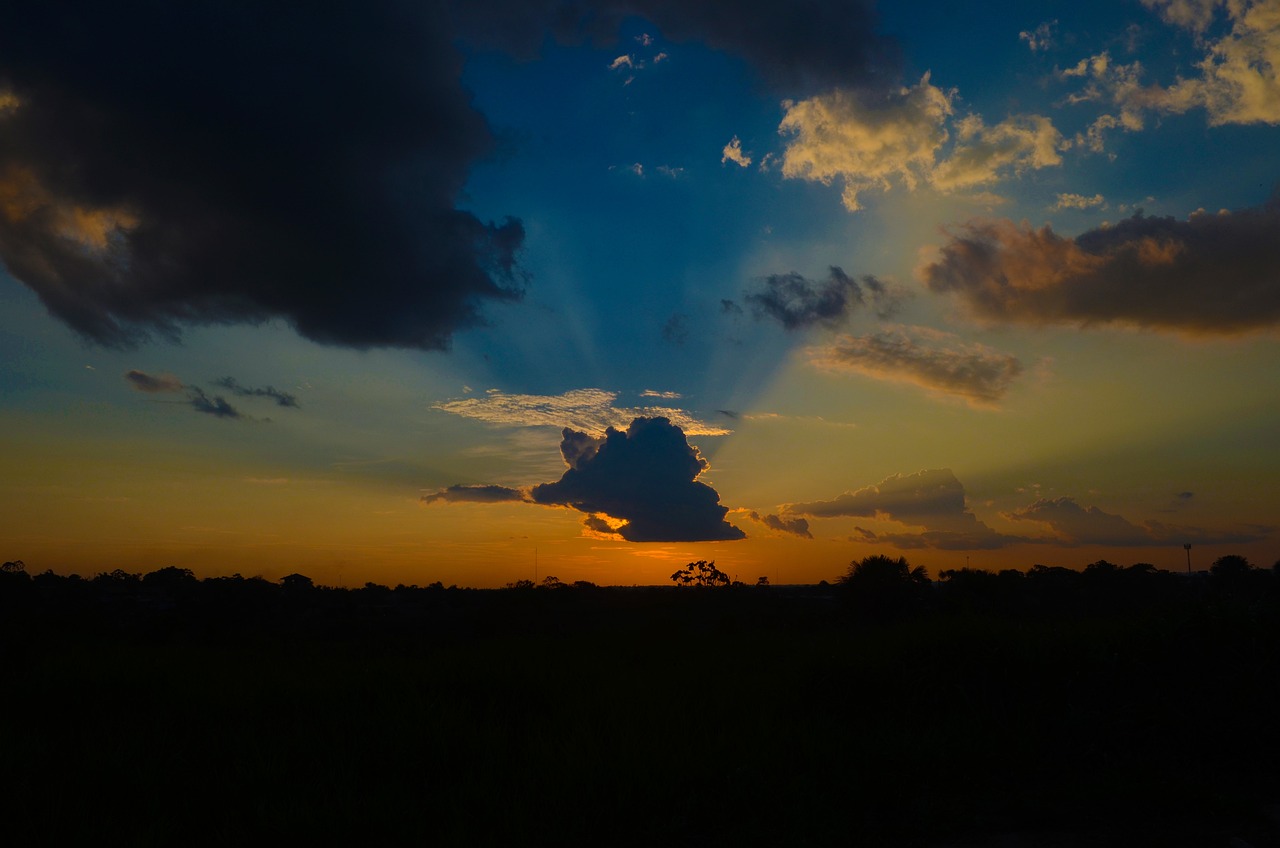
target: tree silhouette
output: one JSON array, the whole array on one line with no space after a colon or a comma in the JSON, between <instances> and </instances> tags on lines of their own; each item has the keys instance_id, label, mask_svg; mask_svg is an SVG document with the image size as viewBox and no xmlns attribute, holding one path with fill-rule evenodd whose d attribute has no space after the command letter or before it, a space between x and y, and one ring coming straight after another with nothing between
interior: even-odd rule
<instances>
[{"instance_id":1,"label":"tree silhouette","mask_svg":"<svg viewBox=\"0 0 1280 848\"><path fill-rule=\"evenodd\" d=\"M671 575L671 580L680 586L693 586L706 587L729 586L731 581L728 575L715 567L714 561L698 561L690 563L684 568L677 571Z\"/></svg>"},{"instance_id":2,"label":"tree silhouette","mask_svg":"<svg viewBox=\"0 0 1280 848\"><path fill-rule=\"evenodd\" d=\"M837 582L851 606L862 615L878 618L888 618L902 614L918 604L930 583L927 572L922 565L912 568L904 557L893 559L884 555L874 555L851 563L847 571Z\"/></svg>"},{"instance_id":3,"label":"tree silhouette","mask_svg":"<svg viewBox=\"0 0 1280 848\"><path fill-rule=\"evenodd\" d=\"M1245 574L1253 570L1253 566L1246 557L1234 554L1230 554L1217 558L1210 568L1211 574L1221 578L1230 578Z\"/></svg>"}]
</instances>

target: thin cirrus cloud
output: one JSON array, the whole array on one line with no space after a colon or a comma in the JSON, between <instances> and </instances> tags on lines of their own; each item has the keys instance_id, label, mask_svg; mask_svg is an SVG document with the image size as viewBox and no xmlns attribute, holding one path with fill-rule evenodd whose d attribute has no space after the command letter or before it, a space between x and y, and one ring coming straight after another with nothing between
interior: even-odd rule
<instances>
[{"instance_id":1,"label":"thin cirrus cloud","mask_svg":"<svg viewBox=\"0 0 1280 848\"><path fill-rule=\"evenodd\" d=\"M1004 397L1023 370L1019 359L976 342L967 342L952 334L930 328L901 326L864 336L842 336L829 345L810 348L807 352L809 362L819 369L835 373L853 373L881 380L911 384L937 395L959 398L977 407L993 407Z\"/></svg>"},{"instance_id":2,"label":"thin cirrus cloud","mask_svg":"<svg viewBox=\"0 0 1280 848\"><path fill-rule=\"evenodd\" d=\"M1026 507L1004 514L1008 520L1034 522L1047 527L1053 534L1052 542L1072 546L1084 545L1147 546L1158 544L1234 544L1260 541L1271 535L1275 527L1254 525L1234 530L1220 531L1148 521L1139 526L1119 515L1106 512L1095 506L1082 506L1072 497L1060 497L1051 499L1041 498Z\"/></svg>"},{"instance_id":3,"label":"thin cirrus cloud","mask_svg":"<svg viewBox=\"0 0 1280 848\"><path fill-rule=\"evenodd\" d=\"M220 395L209 395L201 386L185 383L171 373L150 374L133 368L122 376L134 390L148 394L168 394L185 393L187 400L181 401L196 411L213 417L234 420L252 420ZM272 399L279 406L298 408L296 396L268 386L260 388L243 386L234 377L225 377L214 381L214 385L227 389L238 397L263 397Z\"/></svg>"},{"instance_id":4,"label":"thin cirrus cloud","mask_svg":"<svg viewBox=\"0 0 1280 848\"><path fill-rule=\"evenodd\" d=\"M911 191L920 185L931 185L941 192L953 192L990 184L1010 174L1060 165L1064 138L1048 118L1036 115L1014 115L991 127L976 113L952 121L955 93L933 85L927 72L918 83L887 95L839 88L798 102L789 102L778 132L786 138L781 164L783 177L843 185L842 201L850 212L862 209L861 194L872 189L887 191L899 182Z\"/></svg>"},{"instance_id":5,"label":"thin cirrus cloud","mask_svg":"<svg viewBox=\"0 0 1280 848\"><path fill-rule=\"evenodd\" d=\"M458 399L432 404L434 409L496 425L525 427L540 426L565 427L595 435L603 434L609 427L624 428L637 417L664 417L689 435L716 436L727 435L733 431L698 419L685 410L662 406L622 407L614 405L620 393L601 389L589 388L569 391L559 395L508 394L497 390L490 390L481 396ZM664 400L666 395L658 394Z\"/></svg>"},{"instance_id":6,"label":"thin cirrus cloud","mask_svg":"<svg viewBox=\"0 0 1280 848\"><path fill-rule=\"evenodd\" d=\"M854 279L837 266L831 266L826 280L814 280L794 272L770 275L762 279L758 288L745 294L743 299L751 308L756 319L774 319L788 330L800 330L819 324L834 325L843 321L857 309L870 304L879 317L887 317L900 306L903 295L872 275ZM721 312L727 314L739 314L742 308L730 300L721 300Z\"/></svg>"},{"instance_id":7,"label":"thin cirrus cloud","mask_svg":"<svg viewBox=\"0 0 1280 848\"><path fill-rule=\"evenodd\" d=\"M745 532L724 520L729 510L720 503L717 491L697 478L711 467L678 426L665 419L638 417L624 429L609 428L599 436L567 427L562 430L560 452L567 468L559 480L521 489L492 485L455 485L421 496L422 503L493 503L522 501L545 506L564 507L583 513L584 533L595 537L636 542L679 542L726 541L744 538Z\"/></svg>"},{"instance_id":8,"label":"thin cirrus cloud","mask_svg":"<svg viewBox=\"0 0 1280 848\"><path fill-rule=\"evenodd\" d=\"M524 239L520 221L488 223L455 206L470 165L492 148L491 131L461 84L462 61L442 5L374 2L317 13L273 4L256 9L250 23L238 8L208 1L167 6L124 0L118 3L8 4L0 14L0 69L6 107L0 110L0 193L9 199L0 218L0 258L12 275L33 290L53 314L90 342L126 348L154 334L176 339L184 325L285 320L305 337L334 346L444 349L456 329L480 323L485 303L519 298L524 280L514 258ZM377 43L375 52L352 48Z\"/></svg>"},{"instance_id":9,"label":"thin cirrus cloud","mask_svg":"<svg viewBox=\"0 0 1280 848\"><path fill-rule=\"evenodd\" d=\"M998 323L1103 325L1110 324L1196 335L1235 335L1268 329L1280 321L1280 292L1275 269L1280 266L1280 196L1261 207L1214 214L1199 212L1184 220L1137 215L1110 226L1090 230L1076 237L1060 236L1047 225L1038 230L1003 219L974 221L956 228L934 258L921 266L917 273L933 292L955 294L976 318Z\"/></svg>"},{"instance_id":10,"label":"thin cirrus cloud","mask_svg":"<svg viewBox=\"0 0 1280 848\"><path fill-rule=\"evenodd\" d=\"M830 500L788 504L783 507L784 516L805 515L815 518L855 517L887 519L904 525L923 528L917 532L877 533L858 527L860 541L890 544L902 548L930 548L946 550L995 550L1027 539L1002 534L982 522L967 506L964 486L949 469L927 469L915 473L893 475L877 484L850 491Z\"/></svg>"}]
</instances>

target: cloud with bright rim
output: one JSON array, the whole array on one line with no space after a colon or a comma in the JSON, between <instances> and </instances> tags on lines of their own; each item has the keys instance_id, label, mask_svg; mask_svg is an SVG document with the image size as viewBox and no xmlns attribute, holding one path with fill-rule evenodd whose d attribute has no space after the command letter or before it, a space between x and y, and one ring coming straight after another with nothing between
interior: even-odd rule
<instances>
[{"instance_id":1,"label":"cloud with bright rim","mask_svg":"<svg viewBox=\"0 0 1280 848\"><path fill-rule=\"evenodd\" d=\"M635 417L665 418L688 435L705 436L721 436L730 434L731 430L700 420L685 410L666 406L619 407L615 405L620 393L593 388L570 390L559 395L508 394L492 388L483 395L439 402L432 405L434 409L495 425L518 427L545 426L573 429L598 436L610 428L626 428Z\"/></svg>"}]
</instances>

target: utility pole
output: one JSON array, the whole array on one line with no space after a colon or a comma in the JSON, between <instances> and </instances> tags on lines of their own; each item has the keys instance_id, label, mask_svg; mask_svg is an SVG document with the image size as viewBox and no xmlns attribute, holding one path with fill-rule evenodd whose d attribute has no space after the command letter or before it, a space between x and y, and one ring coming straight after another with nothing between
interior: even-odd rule
<instances>
[{"instance_id":1,"label":"utility pole","mask_svg":"<svg viewBox=\"0 0 1280 848\"><path fill-rule=\"evenodd\" d=\"M1190 543L1185 543L1183 546L1186 552L1187 564L1187 573L1189 577L1192 573L1191 568L1190 551L1192 547Z\"/></svg>"}]
</instances>

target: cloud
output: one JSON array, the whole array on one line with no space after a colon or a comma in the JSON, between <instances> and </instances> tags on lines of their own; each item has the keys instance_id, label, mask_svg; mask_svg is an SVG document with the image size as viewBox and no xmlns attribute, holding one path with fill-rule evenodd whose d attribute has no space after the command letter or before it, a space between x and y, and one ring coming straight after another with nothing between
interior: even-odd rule
<instances>
[{"instance_id":1,"label":"cloud","mask_svg":"<svg viewBox=\"0 0 1280 848\"><path fill-rule=\"evenodd\" d=\"M954 111L955 90L946 91L932 84L927 72L916 85L884 96L838 89L798 102L789 102L778 132L787 138L782 158L783 177L816 181L828 185L837 180L843 184L843 203L851 212L861 209L860 194L875 187L888 192L899 181L911 190L924 183L946 193L995 182L1005 174L1059 165L1064 139L1048 118L1036 115L1013 115L991 127L978 115L967 115L954 123L954 145L943 151L953 136L947 125Z\"/></svg>"},{"instance_id":2,"label":"cloud","mask_svg":"<svg viewBox=\"0 0 1280 848\"><path fill-rule=\"evenodd\" d=\"M540 504L566 506L587 514L595 532L602 532L601 515L623 522L610 530L630 542L686 542L742 539L746 534L726 521L727 508L721 505L715 489L695 479L710 467L694 447L689 445L683 431L664 418L636 418L625 431L609 428L601 439L565 427L560 451L568 467L559 481L533 486L530 495L532 501Z\"/></svg>"},{"instance_id":3,"label":"cloud","mask_svg":"<svg viewBox=\"0 0 1280 848\"><path fill-rule=\"evenodd\" d=\"M470 503L492 503L518 501L528 501L528 495L520 490L496 485L453 485L422 496L420 499L424 504L465 502Z\"/></svg>"},{"instance_id":4,"label":"cloud","mask_svg":"<svg viewBox=\"0 0 1280 848\"><path fill-rule=\"evenodd\" d=\"M154 333L174 339L184 325L285 320L304 336L324 344L444 349L457 329L481 323L484 304L519 298L524 280L515 260L525 235L519 220L489 223L455 206L471 164L493 147L489 128L460 81L462 62L441 5L374 2L316 13L275 4L256 9L249 23L238 9L217 2L157 7L137 0L109 4L16 4L0 15L0 77L8 85L0 128L0 257L11 274L32 289L52 313L89 341L127 347Z\"/></svg>"},{"instance_id":5,"label":"cloud","mask_svg":"<svg viewBox=\"0 0 1280 848\"><path fill-rule=\"evenodd\" d=\"M1220 544L1253 542L1267 538L1275 528L1261 525L1252 525L1243 529L1218 531L1149 521L1139 526L1118 515L1109 513L1093 506L1083 507L1070 497L1061 497L1053 499L1040 499L1025 507L1005 514L1006 518L1016 521L1030 521L1045 525L1055 534L1057 543L1071 545L1145 546L1161 544Z\"/></svg>"},{"instance_id":6,"label":"cloud","mask_svg":"<svg viewBox=\"0 0 1280 848\"><path fill-rule=\"evenodd\" d=\"M855 517L887 519L923 529L919 532L874 534L859 527L859 532L865 540L894 545L903 548L932 548L948 550L975 550L996 549L1025 539L1001 534L980 521L967 507L964 487L949 469L934 469L890 476L878 484L845 493L831 500L784 505L784 512L820 518Z\"/></svg>"},{"instance_id":7,"label":"cloud","mask_svg":"<svg viewBox=\"0 0 1280 848\"><path fill-rule=\"evenodd\" d=\"M876 186L888 191L894 179L904 181L909 188L926 179L934 164L936 152L949 138L943 123L952 112L951 95L931 84L927 73L918 84L884 98L873 98L840 88L809 99L788 104L778 132L789 137L782 158L782 175L830 184L837 179L843 182L843 203L851 212L860 209L859 193Z\"/></svg>"},{"instance_id":8,"label":"cloud","mask_svg":"<svg viewBox=\"0 0 1280 848\"><path fill-rule=\"evenodd\" d=\"M539 395L507 394L497 390L489 390L484 396L470 397L433 404L432 408L497 425L526 427L541 426L565 427L595 435L603 434L610 427L625 427L634 419L640 417L659 417L667 419L689 435L722 436L733 431L696 419L684 410L660 406L620 407L614 405L619 393L596 389L578 389L559 395Z\"/></svg>"},{"instance_id":9,"label":"cloud","mask_svg":"<svg viewBox=\"0 0 1280 848\"><path fill-rule=\"evenodd\" d=\"M736 135L723 147L721 163L732 162L744 168L750 166L753 158L742 150L739 138Z\"/></svg>"},{"instance_id":10,"label":"cloud","mask_svg":"<svg viewBox=\"0 0 1280 848\"><path fill-rule=\"evenodd\" d=\"M1047 225L1038 230L1005 219L972 221L951 232L951 239L917 273L934 293L956 293L975 316L989 321L1034 324L1114 324L1197 335L1230 335L1262 330L1280 322L1280 238L1280 200L1279 196L1260 208L1214 214L1198 213L1184 221L1136 215L1117 224L1090 230L1075 238L1059 236Z\"/></svg>"},{"instance_id":11,"label":"cloud","mask_svg":"<svg viewBox=\"0 0 1280 848\"><path fill-rule=\"evenodd\" d=\"M295 408L299 406L296 396L290 393L279 390L271 386L255 388L241 386L234 378L228 376L213 381L214 385L227 389L237 396L246 397L265 397L273 399L278 406Z\"/></svg>"},{"instance_id":12,"label":"cloud","mask_svg":"<svg viewBox=\"0 0 1280 848\"><path fill-rule=\"evenodd\" d=\"M687 316L680 313L673 313L664 324L662 331L662 337L664 341L678 346L682 345L688 340L689 334Z\"/></svg>"},{"instance_id":13,"label":"cloud","mask_svg":"<svg viewBox=\"0 0 1280 848\"><path fill-rule=\"evenodd\" d=\"M1002 399L1023 369L1018 359L975 342L966 342L953 334L927 328L903 326L865 336L842 336L831 345L809 348L808 355L810 363L822 369L839 373L852 372L884 380L910 383L936 393L959 397L977 406L991 406Z\"/></svg>"},{"instance_id":14,"label":"cloud","mask_svg":"<svg viewBox=\"0 0 1280 848\"><path fill-rule=\"evenodd\" d=\"M776 531L810 539L814 538L809 528L809 523L806 519L798 517L782 516L774 514L763 515L753 510L745 510L750 519Z\"/></svg>"},{"instance_id":15,"label":"cloud","mask_svg":"<svg viewBox=\"0 0 1280 848\"><path fill-rule=\"evenodd\" d=\"M1101 131L1118 126L1130 131L1143 130L1143 115L1148 112L1180 114L1203 107L1212 126L1259 123L1280 125L1280 10L1274 0L1233 0L1224 3L1211 0L1142 0L1147 7L1157 10L1166 22L1191 31L1203 53L1194 65L1199 73L1167 87L1140 82L1145 69L1138 62L1116 66L1105 52L1088 58L1060 74L1065 78L1080 77L1089 80L1084 91L1068 98L1069 102L1107 100L1120 110L1120 115L1103 115L1087 133L1089 146L1101 150ZM1220 7L1231 29L1217 38L1205 37Z\"/></svg>"},{"instance_id":16,"label":"cloud","mask_svg":"<svg viewBox=\"0 0 1280 848\"><path fill-rule=\"evenodd\" d=\"M1033 53L1047 51L1055 46L1054 41L1055 31L1058 25L1058 20L1054 19L1040 24L1033 30L1019 32L1019 40L1027 42L1029 48Z\"/></svg>"},{"instance_id":17,"label":"cloud","mask_svg":"<svg viewBox=\"0 0 1280 848\"><path fill-rule=\"evenodd\" d=\"M683 396L679 392L671 391L660 391L647 389L640 392L640 397L649 397L665 399L678 399Z\"/></svg>"},{"instance_id":18,"label":"cloud","mask_svg":"<svg viewBox=\"0 0 1280 848\"><path fill-rule=\"evenodd\" d=\"M792 93L817 91L834 85L869 86L895 75L901 59L897 41L878 34L873 0L799 0L786 4L757 0L580 0L571 4L558 0L474 0L457 6L463 36L474 42L509 50L526 57L536 55L548 32L561 43L612 42L625 19L638 17L653 24L667 42L696 41L746 60L772 88Z\"/></svg>"},{"instance_id":19,"label":"cloud","mask_svg":"<svg viewBox=\"0 0 1280 848\"><path fill-rule=\"evenodd\" d=\"M184 390L184 385L176 376L169 373L162 373L158 375L151 375L135 369L125 373L124 377L134 389L147 393L169 393L178 392Z\"/></svg>"},{"instance_id":20,"label":"cloud","mask_svg":"<svg viewBox=\"0 0 1280 848\"><path fill-rule=\"evenodd\" d=\"M795 272L764 277L760 290L746 294L743 299L751 305L757 318L767 317L777 320L788 330L804 329L819 323L836 324L844 320L856 307L864 305L867 300L864 289L868 292L878 314L884 317L896 309L902 297L873 276L865 275L859 281L849 277L839 266L831 266L826 280L810 280ZM722 312L732 312L731 301L722 301Z\"/></svg>"},{"instance_id":21,"label":"cloud","mask_svg":"<svg viewBox=\"0 0 1280 848\"><path fill-rule=\"evenodd\" d=\"M1082 210L1106 206L1106 199L1100 194L1096 194L1091 197L1073 193L1059 193L1055 204L1053 208L1057 210L1068 209L1077 209Z\"/></svg>"},{"instance_id":22,"label":"cloud","mask_svg":"<svg viewBox=\"0 0 1280 848\"><path fill-rule=\"evenodd\" d=\"M209 397L202 389L196 386L187 386L190 406L198 412L211 415L218 418L235 419L240 419L244 417L242 413L220 396Z\"/></svg>"}]
</instances>

